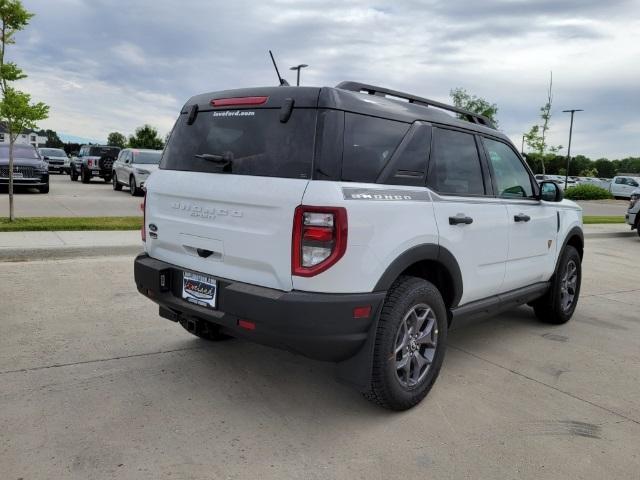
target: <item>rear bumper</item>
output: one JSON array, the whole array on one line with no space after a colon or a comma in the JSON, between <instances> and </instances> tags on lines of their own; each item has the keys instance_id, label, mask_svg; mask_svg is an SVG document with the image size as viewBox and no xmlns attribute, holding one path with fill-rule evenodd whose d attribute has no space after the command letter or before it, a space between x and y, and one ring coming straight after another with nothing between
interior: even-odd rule
<instances>
[{"instance_id":1,"label":"rear bumper","mask_svg":"<svg viewBox=\"0 0 640 480\"><path fill-rule=\"evenodd\" d=\"M347 294L324 294L295 291L287 292L218 278L217 311L186 302L181 297L183 269L142 254L135 259L134 271L135 281L139 292L159 304L161 315L174 321L192 319L208 321L221 326L226 333L255 342L291 351L315 359L338 362L352 357L363 347L379 314L386 292ZM353 308L371 305L370 318L353 318ZM247 330L238 326L239 319L255 323L255 329ZM164 274L164 287L161 286L160 276Z\"/></svg>"}]
</instances>

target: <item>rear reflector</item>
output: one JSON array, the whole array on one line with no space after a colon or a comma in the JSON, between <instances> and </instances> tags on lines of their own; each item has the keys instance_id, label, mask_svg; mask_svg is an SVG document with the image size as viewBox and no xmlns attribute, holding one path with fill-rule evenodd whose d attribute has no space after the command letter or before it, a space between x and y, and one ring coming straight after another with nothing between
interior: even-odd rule
<instances>
[{"instance_id":1,"label":"rear reflector","mask_svg":"<svg viewBox=\"0 0 640 480\"><path fill-rule=\"evenodd\" d=\"M248 320L243 320L239 319L238 322L238 326L244 329L249 330L255 330L256 326L254 322L246 321Z\"/></svg>"},{"instance_id":2,"label":"rear reflector","mask_svg":"<svg viewBox=\"0 0 640 480\"><path fill-rule=\"evenodd\" d=\"M353 318L356 319L365 318L369 318L371 313L371 306L362 306L360 307L355 307L353 310Z\"/></svg>"},{"instance_id":3,"label":"rear reflector","mask_svg":"<svg viewBox=\"0 0 640 480\"><path fill-rule=\"evenodd\" d=\"M250 97L240 97L228 98L214 99L210 102L212 106L217 107L241 106L258 105L264 104L268 100L268 96L254 96Z\"/></svg>"}]
</instances>

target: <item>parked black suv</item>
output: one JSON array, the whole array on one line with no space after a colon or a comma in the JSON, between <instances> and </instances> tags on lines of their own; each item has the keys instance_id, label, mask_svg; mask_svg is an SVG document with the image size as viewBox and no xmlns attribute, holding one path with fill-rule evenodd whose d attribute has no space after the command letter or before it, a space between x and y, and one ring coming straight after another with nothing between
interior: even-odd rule
<instances>
[{"instance_id":1,"label":"parked black suv","mask_svg":"<svg viewBox=\"0 0 640 480\"><path fill-rule=\"evenodd\" d=\"M80 150L77 156L72 159L70 163L70 176L72 181L77 181L80 176L82 183L89 183L92 177L100 177L106 182L111 182L112 177L113 165L120 151L119 147L112 146L90 145L83 145Z\"/></svg>"},{"instance_id":2,"label":"parked black suv","mask_svg":"<svg viewBox=\"0 0 640 480\"><path fill-rule=\"evenodd\" d=\"M14 186L22 186L35 187L42 193L49 193L49 181L48 164L41 157L36 148L31 145L14 145L13 149L14 157L13 174ZM0 145L0 185L9 185L9 145Z\"/></svg>"}]
</instances>

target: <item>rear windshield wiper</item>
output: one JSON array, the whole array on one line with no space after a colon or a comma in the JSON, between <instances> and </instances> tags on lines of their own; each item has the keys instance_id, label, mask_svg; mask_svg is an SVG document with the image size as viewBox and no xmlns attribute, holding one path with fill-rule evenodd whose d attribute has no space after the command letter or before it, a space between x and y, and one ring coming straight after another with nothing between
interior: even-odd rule
<instances>
[{"instance_id":1,"label":"rear windshield wiper","mask_svg":"<svg viewBox=\"0 0 640 480\"><path fill-rule=\"evenodd\" d=\"M223 155L206 153L193 155L197 158L212 162L218 165L223 169L225 169L231 165L233 161L233 156L232 152L227 151L222 154Z\"/></svg>"}]
</instances>

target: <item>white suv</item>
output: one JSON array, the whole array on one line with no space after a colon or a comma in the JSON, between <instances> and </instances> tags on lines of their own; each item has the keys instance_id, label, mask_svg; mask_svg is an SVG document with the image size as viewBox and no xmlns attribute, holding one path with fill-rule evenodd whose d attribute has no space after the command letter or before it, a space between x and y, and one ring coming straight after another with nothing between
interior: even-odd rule
<instances>
[{"instance_id":1,"label":"white suv","mask_svg":"<svg viewBox=\"0 0 640 480\"><path fill-rule=\"evenodd\" d=\"M183 108L163 154L159 170L150 177L146 189L143 237L146 252L135 260L135 280L139 291L161 306L159 314L203 338L240 337L339 364L339 376L356 386L370 399L387 408L401 410L414 406L427 394L441 369L449 325L466 318L494 314L527 302L543 322L564 323L572 317L579 296L583 242L581 208L565 199L555 182L538 184L510 140L482 116L410 94L346 81L334 88L289 87L257 88L210 93L192 97Z\"/></svg>"},{"instance_id":2,"label":"white suv","mask_svg":"<svg viewBox=\"0 0 640 480\"><path fill-rule=\"evenodd\" d=\"M636 230L639 236L640 234L640 188L639 188L630 193L630 201L627 213L625 214L626 221L631 227L632 230Z\"/></svg>"}]
</instances>

